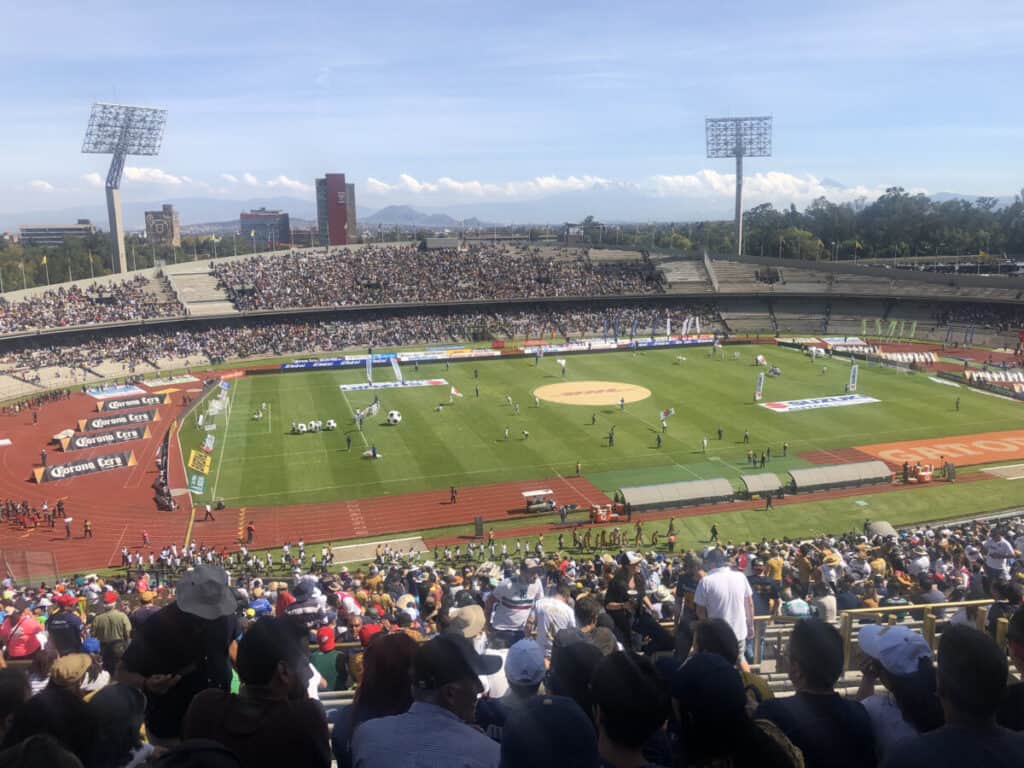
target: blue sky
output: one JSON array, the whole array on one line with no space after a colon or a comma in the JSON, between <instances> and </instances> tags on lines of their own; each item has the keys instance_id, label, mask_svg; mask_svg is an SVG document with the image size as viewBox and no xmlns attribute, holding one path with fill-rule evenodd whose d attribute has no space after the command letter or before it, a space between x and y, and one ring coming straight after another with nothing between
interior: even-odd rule
<instances>
[{"instance_id":1,"label":"blue sky","mask_svg":"<svg viewBox=\"0 0 1024 768\"><path fill-rule=\"evenodd\" d=\"M626 190L637 200L677 200L680 210L718 200L727 212L732 181L730 161L705 159L703 118L714 115L773 114L775 157L748 162L748 200L802 205L823 192L834 198L871 196L888 186L982 194L1010 194L1020 189L1024 109L1018 82L1024 67L1024 3L919 0L842 2L514 2L265 2L182 2L163 4L118 2L9 4L0 12L0 68L4 107L0 130L0 212L101 203L107 158L78 154L90 104L95 100L168 107L169 115L163 150L157 158L131 158L122 193L127 201L196 196L246 197L288 195L309 198L312 179L325 170L346 172L357 185L361 207L406 203L425 208L540 199L563 192Z\"/></svg>"}]
</instances>

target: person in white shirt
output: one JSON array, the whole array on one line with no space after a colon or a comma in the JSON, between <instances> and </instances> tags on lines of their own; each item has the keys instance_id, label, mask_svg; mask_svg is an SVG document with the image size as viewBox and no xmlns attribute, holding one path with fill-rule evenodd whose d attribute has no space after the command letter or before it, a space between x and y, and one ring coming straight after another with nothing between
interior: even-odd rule
<instances>
[{"instance_id":1,"label":"person in white shirt","mask_svg":"<svg viewBox=\"0 0 1024 768\"><path fill-rule=\"evenodd\" d=\"M912 553L912 559L910 559L907 566L908 574L914 577L921 573L928 573L931 568L931 561L926 547L922 545L918 545L913 548Z\"/></svg>"},{"instance_id":2,"label":"person in white shirt","mask_svg":"<svg viewBox=\"0 0 1024 768\"><path fill-rule=\"evenodd\" d=\"M507 648L525 636L526 623L536 603L543 595L543 588L538 575L540 564L538 560L526 557L517 576L501 582L489 596L485 608L485 613L491 633L491 647Z\"/></svg>"},{"instance_id":3,"label":"person in white shirt","mask_svg":"<svg viewBox=\"0 0 1024 768\"><path fill-rule=\"evenodd\" d=\"M1004 578L1009 575L1010 567L1009 560L1014 558L1016 554L1010 542L1005 539L1002 530L997 528L991 533L990 538L984 542L983 549L985 556L984 562L986 573L991 579L997 579Z\"/></svg>"},{"instance_id":4,"label":"person in white shirt","mask_svg":"<svg viewBox=\"0 0 1024 768\"><path fill-rule=\"evenodd\" d=\"M697 586L694 597L698 619L720 618L726 621L733 630L740 644L740 655L742 660L746 640L753 637L754 628L752 592L748 579L741 573L730 568L725 553L716 547L709 550L704 556L704 566L707 572Z\"/></svg>"},{"instance_id":5,"label":"person in white shirt","mask_svg":"<svg viewBox=\"0 0 1024 768\"><path fill-rule=\"evenodd\" d=\"M536 630L536 641L546 658L550 659L553 642L559 630L576 627L575 613L570 605L571 593L568 583L560 583L553 595L539 599L534 606L533 613L527 624L527 633L532 625Z\"/></svg>"}]
</instances>

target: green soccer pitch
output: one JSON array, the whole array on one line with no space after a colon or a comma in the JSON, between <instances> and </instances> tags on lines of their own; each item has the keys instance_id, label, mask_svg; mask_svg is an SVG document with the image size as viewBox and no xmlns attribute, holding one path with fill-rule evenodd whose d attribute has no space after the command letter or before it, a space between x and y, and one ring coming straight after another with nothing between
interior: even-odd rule
<instances>
[{"instance_id":1,"label":"green soccer pitch","mask_svg":"<svg viewBox=\"0 0 1024 768\"><path fill-rule=\"evenodd\" d=\"M220 418L205 492L195 497L197 503L220 498L232 506L267 506L349 499L573 474L578 461L585 477L609 494L622 486L724 476L738 485L738 475L752 471L746 463L747 448L773 452L769 470L783 476L786 470L809 465L799 453L874 443L985 432L1010 428L1021 420L1020 405L965 389L938 385L923 374L902 375L893 370L861 364L858 392L881 400L877 403L780 414L753 403L758 353L783 371L765 382L765 402L843 394L851 364L840 360L814 362L798 351L769 346L729 346L715 358L706 347L650 351L599 353L569 356L565 381L601 380L638 385L651 390L650 398L620 407L534 403L534 389L563 380L555 355L541 359L515 358L431 364L402 365L404 378L445 378L464 395L449 405L449 388L442 386L379 391L381 410L358 431L353 422L354 410L371 404L373 391L341 392L339 384L365 382L365 369L251 375L231 381L228 412ZM290 434L291 422L336 419L338 430L301 435ZM182 425L180 436L185 459L206 433L191 423ZM656 446L661 410L675 408L660 448ZM387 426L385 416L390 409L402 412L401 425ZM375 381L393 380L391 367L376 367ZM361 455L373 445L383 458L372 462ZM262 420L252 419L262 402L267 404ZM506 402L506 394L519 404L518 416ZM615 425L615 445L609 448L607 435ZM750 446L742 444L743 430L750 430ZM782 458L782 443L789 442L789 457ZM710 441L707 453L700 451L703 437ZM963 402L958 413L953 406L958 394Z\"/></svg>"}]
</instances>

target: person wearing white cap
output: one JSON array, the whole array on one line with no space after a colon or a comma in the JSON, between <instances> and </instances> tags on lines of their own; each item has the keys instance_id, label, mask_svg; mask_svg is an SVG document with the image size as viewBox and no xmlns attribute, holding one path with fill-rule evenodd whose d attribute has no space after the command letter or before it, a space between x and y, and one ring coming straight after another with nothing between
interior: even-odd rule
<instances>
[{"instance_id":1,"label":"person wearing white cap","mask_svg":"<svg viewBox=\"0 0 1024 768\"><path fill-rule=\"evenodd\" d=\"M888 626L875 624L862 627L859 634L859 647L865 658L861 666L862 680L857 696L869 714L875 739L876 754L881 761L892 746L905 740L935 729L943 724L942 708L936 694L936 675L930 648L922 635L903 625ZM885 693L875 694L876 683L881 683L886 689Z\"/></svg>"},{"instance_id":2,"label":"person wearing white cap","mask_svg":"<svg viewBox=\"0 0 1024 768\"><path fill-rule=\"evenodd\" d=\"M522 709L529 700L538 693L539 687L545 676L546 670L544 655L540 647L534 640L527 638L514 643L508 650L504 663L504 672L508 685L508 691L499 698L489 698L481 699L476 708L476 724L497 741L501 741L501 729L506 719L512 712Z\"/></svg>"}]
</instances>

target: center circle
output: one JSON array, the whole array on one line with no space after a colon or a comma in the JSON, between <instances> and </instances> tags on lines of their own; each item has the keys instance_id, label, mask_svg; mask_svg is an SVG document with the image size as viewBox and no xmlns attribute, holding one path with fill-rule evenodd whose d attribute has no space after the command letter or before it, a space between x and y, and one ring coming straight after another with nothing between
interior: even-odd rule
<instances>
[{"instance_id":1,"label":"center circle","mask_svg":"<svg viewBox=\"0 0 1024 768\"><path fill-rule=\"evenodd\" d=\"M640 401L651 396L651 391L642 386L620 382L604 381L580 381L578 382L561 382L542 386L534 390L533 394L540 399L555 403L586 406L617 405L622 401L629 403Z\"/></svg>"}]
</instances>

